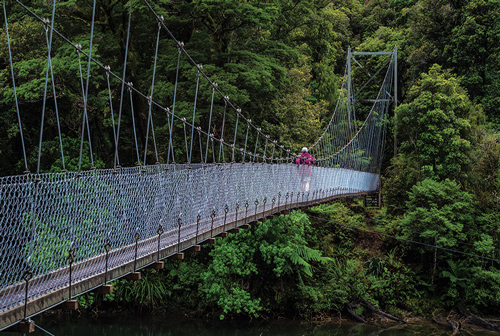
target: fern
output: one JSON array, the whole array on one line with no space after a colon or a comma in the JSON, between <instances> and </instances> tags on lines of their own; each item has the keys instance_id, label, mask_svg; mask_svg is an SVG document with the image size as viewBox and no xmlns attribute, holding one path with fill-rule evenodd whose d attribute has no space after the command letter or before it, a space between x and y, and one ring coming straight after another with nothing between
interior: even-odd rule
<instances>
[{"instance_id":1,"label":"fern","mask_svg":"<svg viewBox=\"0 0 500 336\"><path fill-rule=\"evenodd\" d=\"M313 249L303 245L295 245L290 256L290 261L295 265L299 267L299 271L304 273L309 276L312 276L312 266L309 262L318 262L323 263L332 259L327 257L323 257L321 251Z\"/></svg>"},{"instance_id":2,"label":"fern","mask_svg":"<svg viewBox=\"0 0 500 336\"><path fill-rule=\"evenodd\" d=\"M116 289L118 289L117 294L121 300L135 304L142 310L143 307L147 307L151 311L161 303L164 298L169 297L171 293L166 283L162 280L162 276L155 272L144 272L141 280L138 281L126 286L121 286Z\"/></svg>"}]
</instances>

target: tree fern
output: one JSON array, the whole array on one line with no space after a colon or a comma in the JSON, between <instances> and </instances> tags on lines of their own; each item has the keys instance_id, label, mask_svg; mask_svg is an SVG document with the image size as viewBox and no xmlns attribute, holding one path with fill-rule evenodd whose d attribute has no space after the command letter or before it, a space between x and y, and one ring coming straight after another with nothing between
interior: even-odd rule
<instances>
[{"instance_id":1,"label":"tree fern","mask_svg":"<svg viewBox=\"0 0 500 336\"><path fill-rule=\"evenodd\" d=\"M319 262L323 263L331 259L327 257L323 257L321 251L313 249L303 245L295 245L293 249L289 259L294 265L298 266L298 270L308 275L308 276L312 276L312 266L309 262Z\"/></svg>"}]
</instances>

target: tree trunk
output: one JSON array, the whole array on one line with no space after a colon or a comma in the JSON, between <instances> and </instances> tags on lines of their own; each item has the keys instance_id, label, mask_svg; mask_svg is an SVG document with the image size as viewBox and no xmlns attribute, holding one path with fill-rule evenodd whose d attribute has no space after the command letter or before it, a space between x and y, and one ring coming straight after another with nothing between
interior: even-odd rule
<instances>
[{"instance_id":1,"label":"tree trunk","mask_svg":"<svg viewBox=\"0 0 500 336\"><path fill-rule=\"evenodd\" d=\"M364 306L370 310L380 315L388 318L392 320L397 321L401 323L405 323L407 322L396 317L382 311L378 309L370 303L362 300L363 301L361 301Z\"/></svg>"},{"instance_id":2,"label":"tree trunk","mask_svg":"<svg viewBox=\"0 0 500 336\"><path fill-rule=\"evenodd\" d=\"M345 308L348 313L357 321L363 323L368 323L364 318L356 314L353 310L353 306L351 303L347 302L345 304Z\"/></svg>"},{"instance_id":3,"label":"tree trunk","mask_svg":"<svg viewBox=\"0 0 500 336\"><path fill-rule=\"evenodd\" d=\"M451 326L453 330L452 336L453 335L461 334L460 333L460 323L455 321L451 319L447 319L447 321Z\"/></svg>"},{"instance_id":4,"label":"tree trunk","mask_svg":"<svg viewBox=\"0 0 500 336\"><path fill-rule=\"evenodd\" d=\"M457 311L458 309L459 313L467 317L469 321L473 324L484 328L489 330L500 331L500 326L496 324L492 323L489 322L471 313L466 309L463 307L459 305L458 307L457 305Z\"/></svg>"}]
</instances>

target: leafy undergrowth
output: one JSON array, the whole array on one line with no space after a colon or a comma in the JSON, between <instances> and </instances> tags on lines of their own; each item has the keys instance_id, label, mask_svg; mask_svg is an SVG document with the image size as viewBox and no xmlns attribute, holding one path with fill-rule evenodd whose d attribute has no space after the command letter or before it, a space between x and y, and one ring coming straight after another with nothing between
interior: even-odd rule
<instances>
[{"instance_id":1,"label":"leafy undergrowth","mask_svg":"<svg viewBox=\"0 0 500 336\"><path fill-rule=\"evenodd\" d=\"M495 286L484 293L468 284L480 281L477 277L483 275L483 288L495 283L498 273L473 265L474 269L465 267L468 259L444 254L436 258L436 265L429 261L422 247L393 237L406 237L400 219L390 217L380 210L364 208L360 199L352 202L340 202L313 207L304 212L297 210L286 216L282 215L224 238L218 238L215 245L204 244L201 252L190 252L185 261L168 261L164 270L143 270L143 279L136 282L120 280L114 282L115 292L102 298L90 293L79 298L82 308L94 311L111 307L142 313L181 313L192 316L226 319L246 317L263 319L279 317L317 319L345 316L345 303L351 303L355 313L377 319L362 303L367 302L384 311L399 318L428 317L438 308L450 309L457 303L465 304L477 313L487 305L469 301L467 296L477 293L479 299L491 299L493 309L499 305L495 295L489 295ZM476 276L470 274L471 270L476 270ZM461 300L453 299L461 295Z\"/></svg>"},{"instance_id":2,"label":"leafy undergrowth","mask_svg":"<svg viewBox=\"0 0 500 336\"><path fill-rule=\"evenodd\" d=\"M79 298L81 306L89 310L103 309L111 307L146 313L183 312L190 315L216 317L222 319L241 317L258 318L286 317L319 318L339 315L346 303L361 299L399 315L404 315L400 307L406 308L411 300L417 300L421 294L415 287L417 281L413 272L400 261L396 247L387 253L383 249L383 241L371 234L360 233L337 223L367 228L369 224L374 224L373 213L367 213L357 204L345 205L341 203L310 208L311 217L300 211L295 211L286 216L282 215L223 239L218 237L215 246L204 245L201 252L188 254L187 260L167 262L164 270L143 270L143 278L136 282L120 280L114 282L115 292L100 299L92 293ZM332 219L328 221L316 220L314 216ZM358 313L363 313L362 308L358 308Z\"/></svg>"}]
</instances>

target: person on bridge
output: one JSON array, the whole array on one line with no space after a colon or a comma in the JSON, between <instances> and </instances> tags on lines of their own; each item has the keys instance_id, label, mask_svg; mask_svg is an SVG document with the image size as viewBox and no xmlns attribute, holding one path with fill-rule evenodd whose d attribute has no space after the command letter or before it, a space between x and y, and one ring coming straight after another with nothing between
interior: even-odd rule
<instances>
[{"instance_id":1,"label":"person on bridge","mask_svg":"<svg viewBox=\"0 0 500 336\"><path fill-rule=\"evenodd\" d=\"M316 164L316 161L314 157L308 153L308 147L302 147L302 153L296 160L298 171L301 178L301 190L304 192L308 192L310 188L310 183L312 175L312 171L311 166Z\"/></svg>"},{"instance_id":2,"label":"person on bridge","mask_svg":"<svg viewBox=\"0 0 500 336\"><path fill-rule=\"evenodd\" d=\"M307 147L303 147L302 149L302 153L296 160L296 164L302 164L311 165L315 165L316 163L316 161L314 157L308 153L308 149Z\"/></svg>"}]
</instances>

